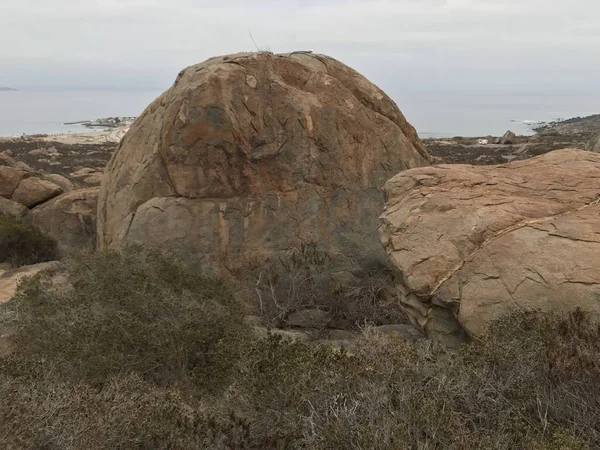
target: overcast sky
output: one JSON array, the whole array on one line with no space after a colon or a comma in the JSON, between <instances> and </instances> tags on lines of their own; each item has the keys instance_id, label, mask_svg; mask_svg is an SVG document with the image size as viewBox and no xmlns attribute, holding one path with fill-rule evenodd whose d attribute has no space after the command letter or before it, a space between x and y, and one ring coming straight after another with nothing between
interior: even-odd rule
<instances>
[{"instance_id":1,"label":"overcast sky","mask_svg":"<svg viewBox=\"0 0 600 450\"><path fill-rule=\"evenodd\" d=\"M596 91L600 82L600 0L592 0L253 0L0 0L0 85L22 87L167 88L181 68L215 55L254 50L250 29L259 48L279 52L310 50L328 54L356 68L385 89L391 86L410 86L415 89L523 90L566 89Z\"/></svg>"}]
</instances>

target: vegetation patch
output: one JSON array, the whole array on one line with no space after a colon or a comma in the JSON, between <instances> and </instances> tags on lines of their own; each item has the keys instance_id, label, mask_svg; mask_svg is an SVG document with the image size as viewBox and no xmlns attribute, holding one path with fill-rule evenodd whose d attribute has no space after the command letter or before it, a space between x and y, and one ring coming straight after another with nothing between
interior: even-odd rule
<instances>
[{"instance_id":1,"label":"vegetation patch","mask_svg":"<svg viewBox=\"0 0 600 450\"><path fill-rule=\"evenodd\" d=\"M157 251L132 246L123 252L82 253L68 259L51 271L41 274L20 288L13 300L3 307L1 316L4 322L18 330L12 340L21 357L31 362L43 361L70 381L103 382L113 376L133 372L148 380L161 384L182 383L214 392L228 385L234 366L239 362L241 349L250 332L243 323L243 309L220 280L201 275ZM68 288L56 286L56 275L65 272Z\"/></svg>"},{"instance_id":2,"label":"vegetation patch","mask_svg":"<svg viewBox=\"0 0 600 450\"><path fill-rule=\"evenodd\" d=\"M235 301L222 281L200 275L159 252L134 246L121 252L77 255L22 285L16 298L0 307L0 341L8 339L17 351L0 359L0 448L21 449L318 449L540 449L599 449L600 443L600 330L578 311L566 317L518 312L494 323L486 335L454 350L429 341L406 342L396 336L382 335L367 326L351 353L273 336L256 339L244 323L244 307Z\"/></svg>"},{"instance_id":3,"label":"vegetation patch","mask_svg":"<svg viewBox=\"0 0 600 450\"><path fill-rule=\"evenodd\" d=\"M45 234L38 228L6 216L0 215L0 263L8 263L15 267L54 260L58 258L58 244L56 240Z\"/></svg>"}]
</instances>

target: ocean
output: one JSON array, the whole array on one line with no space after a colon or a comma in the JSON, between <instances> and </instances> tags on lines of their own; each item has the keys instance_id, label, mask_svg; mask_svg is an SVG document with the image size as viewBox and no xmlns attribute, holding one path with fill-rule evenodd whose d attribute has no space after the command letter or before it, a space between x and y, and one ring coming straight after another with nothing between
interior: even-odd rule
<instances>
[{"instance_id":1,"label":"ocean","mask_svg":"<svg viewBox=\"0 0 600 450\"><path fill-rule=\"evenodd\" d=\"M595 114L600 112L600 93L590 94L556 93L523 95L445 91L412 91L397 93L395 100L411 124L415 127L422 138L437 137L502 135L509 129L519 134L531 134L531 123ZM160 95L161 91L30 91L0 92L0 136L19 136L25 134L47 134L85 132L90 130L80 125L64 125L64 123L116 116L138 116L153 99Z\"/></svg>"},{"instance_id":2,"label":"ocean","mask_svg":"<svg viewBox=\"0 0 600 450\"><path fill-rule=\"evenodd\" d=\"M53 134L90 132L90 129L80 125L64 125L64 123L98 119L108 117L132 117L139 116L145 107L161 94L161 91L24 91L0 91L0 136L20 136L24 134Z\"/></svg>"}]
</instances>

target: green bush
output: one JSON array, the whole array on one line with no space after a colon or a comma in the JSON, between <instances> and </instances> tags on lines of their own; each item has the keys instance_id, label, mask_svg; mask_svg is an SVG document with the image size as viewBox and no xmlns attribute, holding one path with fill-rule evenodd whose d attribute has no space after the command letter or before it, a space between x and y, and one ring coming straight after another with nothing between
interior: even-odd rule
<instances>
[{"instance_id":1,"label":"green bush","mask_svg":"<svg viewBox=\"0 0 600 450\"><path fill-rule=\"evenodd\" d=\"M244 321L244 310L221 281L200 275L157 251L132 246L122 252L74 255L56 268L37 277L21 287L12 301L2 307L0 318L18 332L11 339L22 358L32 361L44 360L67 378L76 381L101 382L121 373L135 372L146 379L164 383L192 383L196 388L217 391L227 385L249 333ZM66 273L68 279L57 282L60 273Z\"/></svg>"},{"instance_id":2,"label":"green bush","mask_svg":"<svg viewBox=\"0 0 600 450\"><path fill-rule=\"evenodd\" d=\"M7 262L15 267L42 262L54 260L58 258L58 245L55 239L48 236L36 227L29 225L12 218L0 215L0 263Z\"/></svg>"}]
</instances>

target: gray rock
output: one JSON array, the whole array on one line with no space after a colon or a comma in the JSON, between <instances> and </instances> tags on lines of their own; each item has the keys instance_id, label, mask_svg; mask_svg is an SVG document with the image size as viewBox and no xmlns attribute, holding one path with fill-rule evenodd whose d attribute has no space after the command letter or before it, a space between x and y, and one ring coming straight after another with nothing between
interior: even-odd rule
<instances>
[{"instance_id":1,"label":"gray rock","mask_svg":"<svg viewBox=\"0 0 600 450\"><path fill-rule=\"evenodd\" d=\"M508 145L515 144L517 138L516 134L509 130L504 135L500 140L500 144L504 145Z\"/></svg>"},{"instance_id":2,"label":"gray rock","mask_svg":"<svg viewBox=\"0 0 600 450\"><path fill-rule=\"evenodd\" d=\"M306 328L314 328L319 329L326 328L331 318L330 314L328 312L316 309L306 309L290 314L285 322L291 327Z\"/></svg>"}]
</instances>

